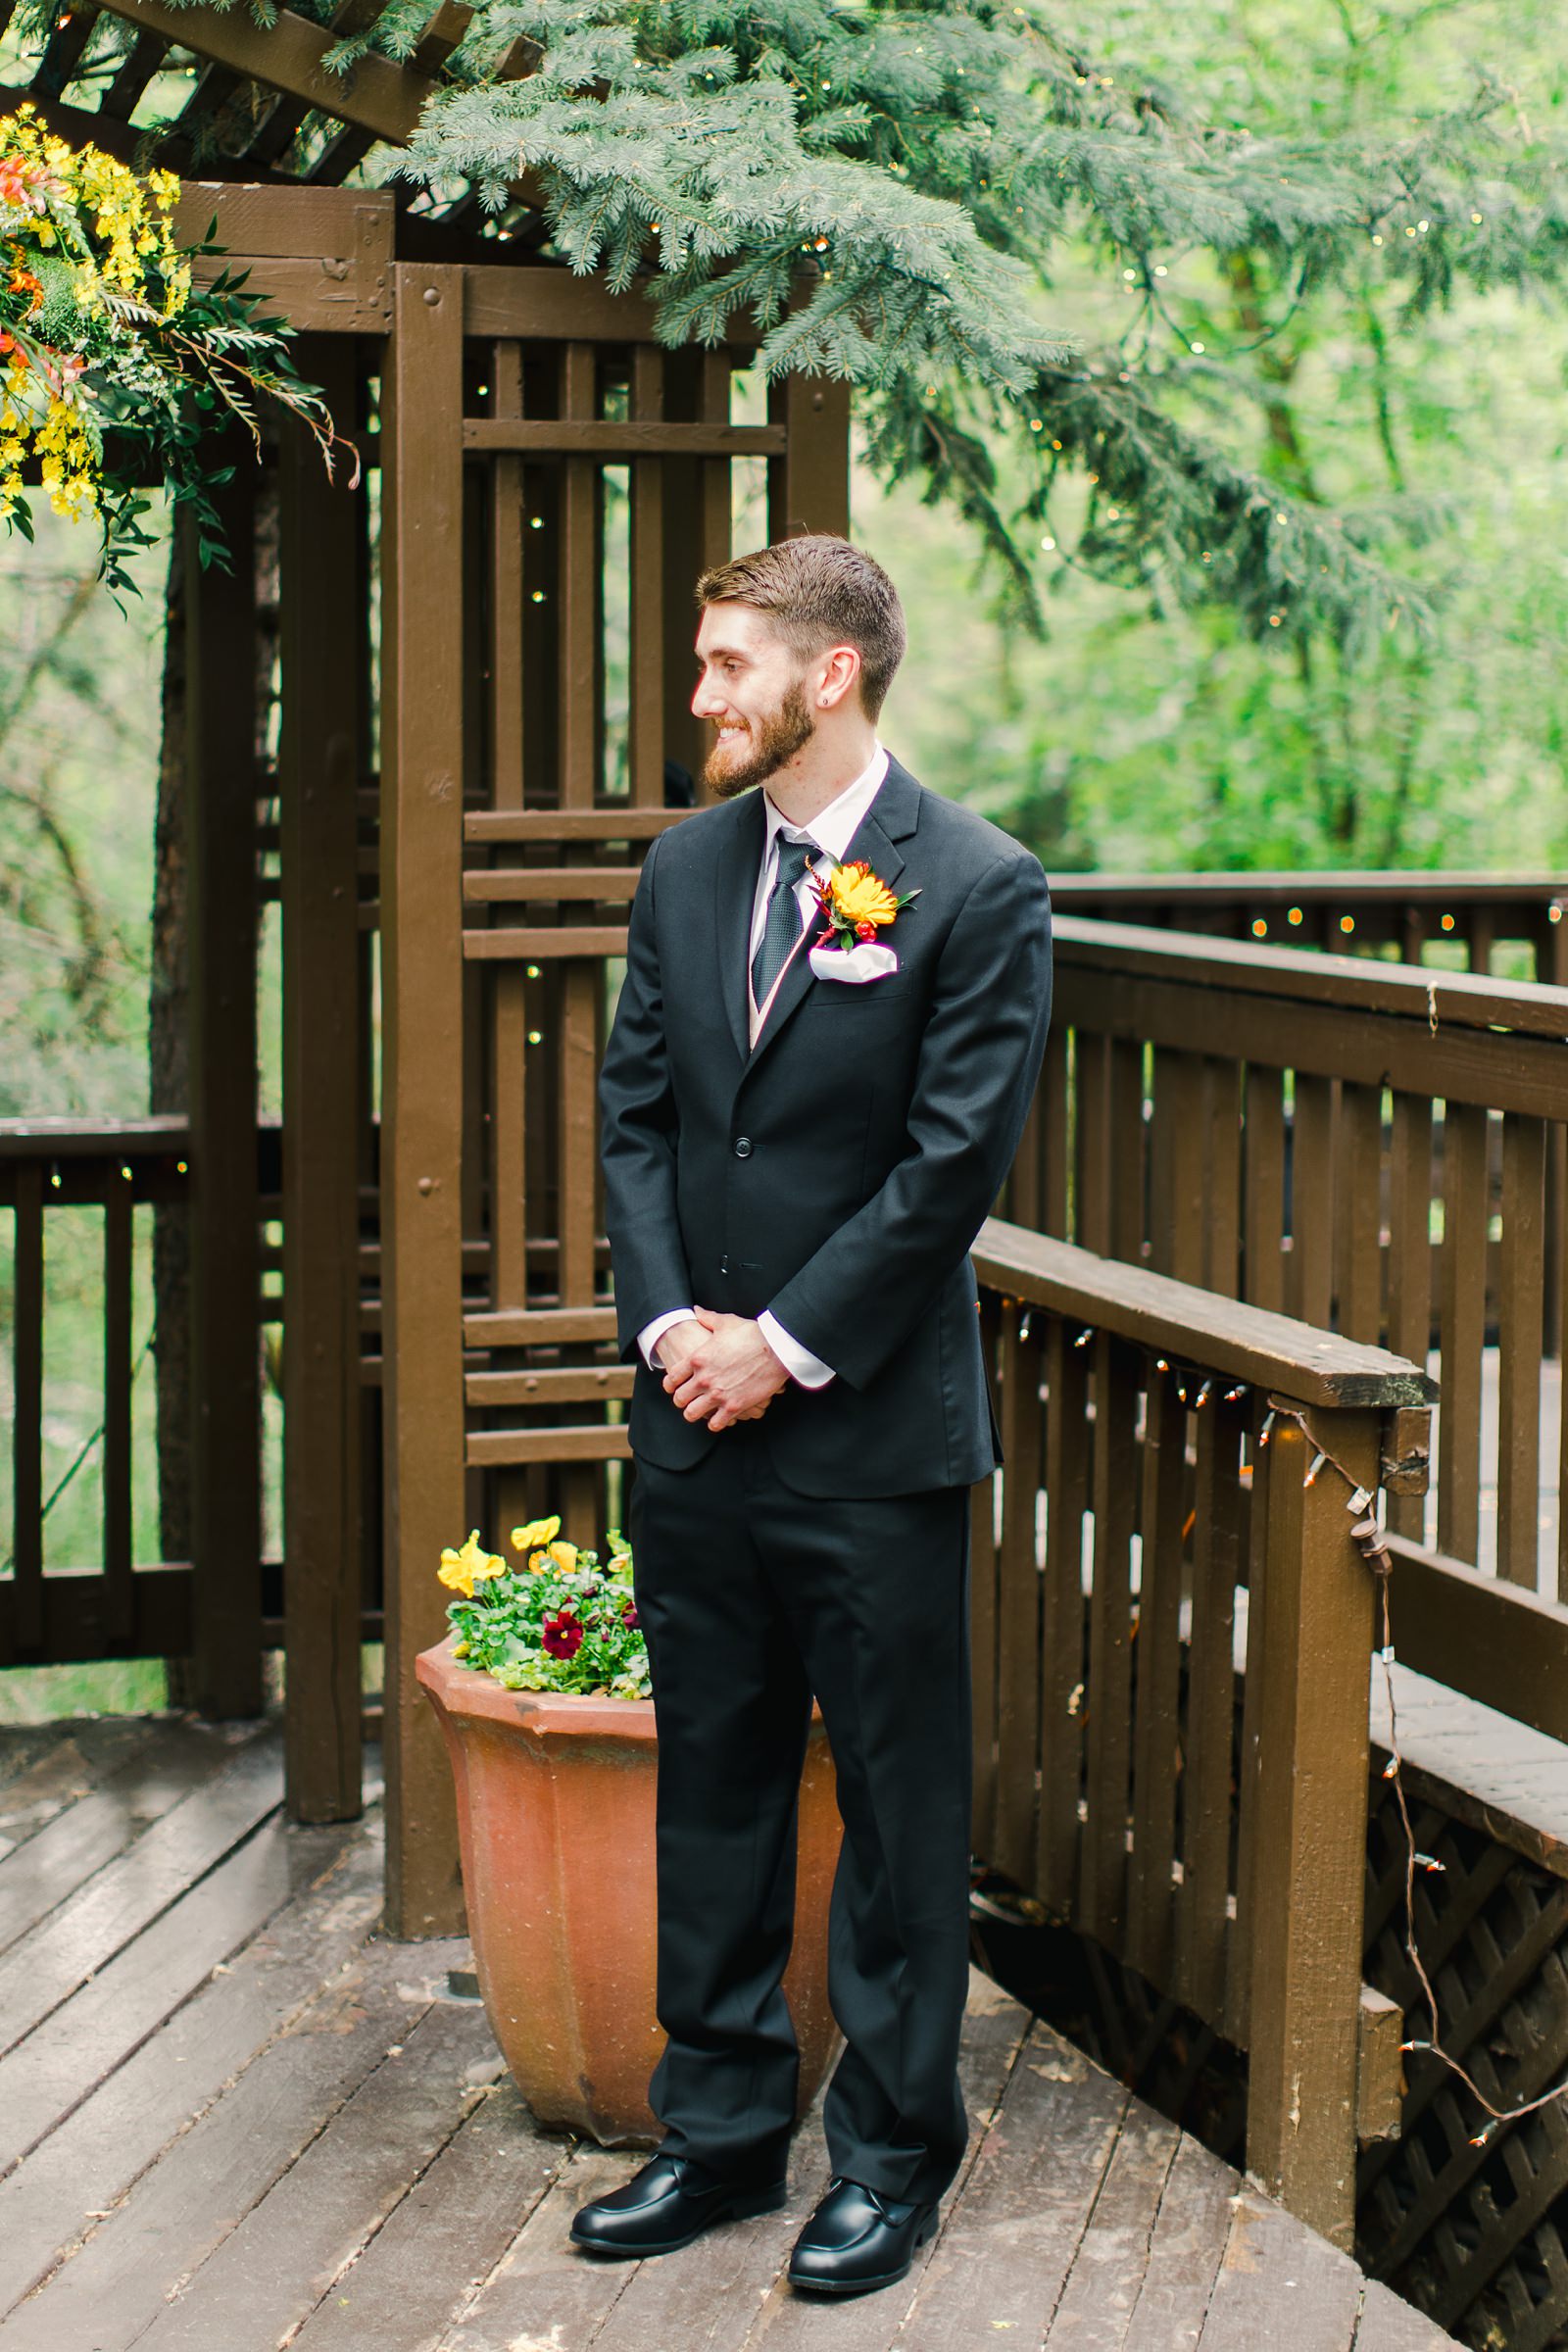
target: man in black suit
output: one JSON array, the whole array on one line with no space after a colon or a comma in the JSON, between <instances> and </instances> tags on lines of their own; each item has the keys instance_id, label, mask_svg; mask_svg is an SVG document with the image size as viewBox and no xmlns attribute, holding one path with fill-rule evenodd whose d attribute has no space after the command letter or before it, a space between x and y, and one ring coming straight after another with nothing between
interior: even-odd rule
<instances>
[{"instance_id":1,"label":"man in black suit","mask_svg":"<svg viewBox=\"0 0 1568 2352\"><path fill-rule=\"evenodd\" d=\"M649 2093L665 2132L659 2153L626 2187L581 2209L572 2235L595 2252L632 2256L672 2250L714 2223L778 2207L795 2109L798 2051L780 1985L792 1933L796 1798L813 1692L826 1719L845 1832L830 1922L830 1997L846 2044L824 2099L833 2184L794 2249L791 2281L822 2292L855 2293L904 2277L961 2158L967 2129L956 2065L966 1987L970 1713L966 1604L968 1492L998 1461L968 1250L1009 1166L1039 1071L1050 1008L1050 900L1039 860L981 818L927 791L878 745L874 722L906 643L900 601L882 568L842 539L808 535L735 560L700 581L696 711L718 731L704 780L720 800L655 840L631 909L627 970L600 1080L606 1200L622 1353L639 1358L630 1418L636 1589L659 1710L659 2018L668 2037ZM831 931L820 895L835 867L867 868L838 882L849 923Z\"/></svg>"}]
</instances>

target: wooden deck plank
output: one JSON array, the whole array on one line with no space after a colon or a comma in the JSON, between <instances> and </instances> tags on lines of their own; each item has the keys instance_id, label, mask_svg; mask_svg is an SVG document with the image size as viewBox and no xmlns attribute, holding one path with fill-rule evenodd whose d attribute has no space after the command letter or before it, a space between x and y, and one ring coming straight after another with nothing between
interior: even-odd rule
<instances>
[{"instance_id":1,"label":"wooden deck plank","mask_svg":"<svg viewBox=\"0 0 1568 2352\"><path fill-rule=\"evenodd\" d=\"M1184 2134L1165 2182L1145 2273L1125 2338L1124 2352L1182 2352L1199 2341L1228 2235L1237 2176L1200 2143Z\"/></svg>"},{"instance_id":2,"label":"wooden deck plank","mask_svg":"<svg viewBox=\"0 0 1568 2352\"><path fill-rule=\"evenodd\" d=\"M514 2086L508 2080L490 2089L290 2343L292 2352L424 2352L441 2341L568 2161L574 2142L539 2132Z\"/></svg>"},{"instance_id":3,"label":"wooden deck plank","mask_svg":"<svg viewBox=\"0 0 1568 2352\"><path fill-rule=\"evenodd\" d=\"M278 1737L270 1731L239 1750L214 1781L188 1795L148 1829L134 1844L19 1941L0 1960L0 2050L14 2045L265 1819L280 1800L281 1781Z\"/></svg>"},{"instance_id":4,"label":"wooden deck plank","mask_svg":"<svg viewBox=\"0 0 1568 2352\"><path fill-rule=\"evenodd\" d=\"M495 2047L482 2008L447 2002L427 2008L291 2167L199 2269L187 2286L136 2342L143 2352L211 2352L215 2345L279 2343L310 2315L454 2135L480 2094L464 2077Z\"/></svg>"},{"instance_id":5,"label":"wooden deck plank","mask_svg":"<svg viewBox=\"0 0 1568 2352\"><path fill-rule=\"evenodd\" d=\"M156 1718L124 1718L94 1722L12 1725L0 1727L0 1852L10 1852L66 1807L88 1794L107 1767L105 1754L112 1754L116 1763L123 1762L150 1739Z\"/></svg>"},{"instance_id":6,"label":"wooden deck plank","mask_svg":"<svg viewBox=\"0 0 1568 2352\"><path fill-rule=\"evenodd\" d=\"M1200 2352L1351 2352L1359 2315L1363 2278L1352 2260L1248 2183L1235 2197L1229 2235L1199 2344Z\"/></svg>"},{"instance_id":7,"label":"wooden deck plank","mask_svg":"<svg viewBox=\"0 0 1568 2352\"><path fill-rule=\"evenodd\" d=\"M2 2352L56 2352L65 2344L94 2347L92 2352L124 2352L161 2315L171 2288L196 2271L290 2167L318 2132L411 2031L420 2010L402 1999L397 1981L408 1961L395 1945L370 1945L316 1998L286 2034L270 2042L48 2281L0 2326Z\"/></svg>"},{"instance_id":8,"label":"wooden deck plank","mask_svg":"<svg viewBox=\"0 0 1568 2352\"><path fill-rule=\"evenodd\" d=\"M1135 2101L1129 2108L1104 2178L1045 2339L1054 2352L1123 2352L1147 2269L1166 2182L1183 2139L1179 2128Z\"/></svg>"},{"instance_id":9,"label":"wooden deck plank","mask_svg":"<svg viewBox=\"0 0 1568 2352\"><path fill-rule=\"evenodd\" d=\"M1001 2107L945 2223L903 2324L902 2340L919 2352L961 2352L1004 2331L1036 2346L1045 2340L1127 2112L1130 2094L1049 2029L1036 2022L1012 2071Z\"/></svg>"},{"instance_id":10,"label":"wooden deck plank","mask_svg":"<svg viewBox=\"0 0 1568 2352\"><path fill-rule=\"evenodd\" d=\"M799 2295L778 2278L742 2341L764 2352L790 2352L790 2347L832 2345L833 2352L886 2352L941 2242L940 2234L916 2258L908 2280L896 2288L844 2304ZM1028 2012L996 1984L972 1970L959 2062L960 2081L970 2120L968 2146L947 2213L951 2217L985 2149L1024 2050L1031 2024ZM735 2339L721 2333L712 2350L726 2352ZM810 2207L804 2199L801 2222Z\"/></svg>"},{"instance_id":11,"label":"wooden deck plank","mask_svg":"<svg viewBox=\"0 0 1568 2352\"><path fill-rule=\"evenodd\" d=\"M95 1786L62 1808L13 1852L0 1859L0 1951L9 1947L188 1794L214 1778L234 1753L234 1743L208 1728L178 1723L153 1723L127 1757Z\"/></svg>"},{"instance_id":12,"label":"wooden deck plank","mask_svg":"<svg viewBox=\"0 0 1568 2352\"><path fill-rule=\"evenodd\" d=\"M1355 2352L1442 2352L1455 2341L1424 2314L1378 2281L1365 2282L1363 2306L1355 2340Z\"/></svg>"},{"instance_id":13,"label":"wooden deck plank","mask_svg":"<svg viewBox=\"0 0 1568 2352\"><path fill-rule=\"evenodd\" d=\"M186 2126L201 2114L250 2060L331 1982L355 1953L380 1911L381 1898L380 1839L367 1829L296 1831L289 1835L312 1881L243 1952L126 2060L0 2186L0 2315L36 2286L95 2216L108 2212Z\"/></svg>"},{"instance_id":14,"label":"wooden deck plank","mask_svg":"<svg viewBox=\"0 0 1568 2352\"><path fill-rule=\"evenodd\" d=\"M220 1863L0 2060L0 2174L6 2171L45 2137L81 2100L261 1928L320 1866L311 1850L290 1839L282 1823L274 1819Z\"/></svg>"},{"instance_id":15,"label":"wooden deck plank","mask_svg":"<svg viewBox=\"0 0 1568 2352\"><path fill-rule=\"evenodd\" d=\"M514 2344L531 2342L568 2352L593 2341L640 2266L597 2260L581 2253L568 2239L570 2222L580 2204L622 2185L646 2159L645 2153L580 2147L542 2199L536 2203L506 2257L454 2327L440 2335L440 2352L508 2352ZM685 2259L671 2255L666 2264Z\"/></svg>"}]
</instances>

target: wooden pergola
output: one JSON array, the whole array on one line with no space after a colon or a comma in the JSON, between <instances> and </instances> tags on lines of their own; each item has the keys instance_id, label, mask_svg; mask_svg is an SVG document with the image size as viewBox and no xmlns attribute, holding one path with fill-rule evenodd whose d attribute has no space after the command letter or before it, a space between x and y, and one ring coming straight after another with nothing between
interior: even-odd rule
<instances>
[{"instance_id":1,"label":"wooden pergola","mask_svg":"<svg viewBox=\"0 0 1568 2352\"><path fill-rule=\"evenodd\" d=\"M389 1923L403 1935L450 1931L462 1907L448 1772L411 1659L444 1630L441 1546L556 1508L581 1542L600 1538L618 1494L629 1374L617 1364L596 1202L595 1062L639 859L689 801L700 753L689 710L693 579L729 551L736 462L765 470L767 533L847 526L848 388L794 381L772 387L763 423L732 422L731 380L751 346L664 353L648 304L553 265L519 188L509 235L482 234L471 195L422 213L406 187L340 184L377 142L405 143L471 12L443 0L408 65L367 55L346 85L319 65L329 42L375 13L350 0L328 29L285 9L265 31L238 9L112 0L137 39L91 108L74 84L98 11L62 13L24 96L65 136L187 171L179 230L194 241L216 212L223 262L299 329L293 352L365 462L361 486L329 485L309 437L286 420L275 432L280 665L271 759L252 557L266 478L244 441L220 503L234 572L187 570L185 779L190 883L190 1116L102 1138L45 1136L17 1177L20 1321L27 1325L49 1144L122 1245L106 1262L108 1333L128 1327L129 1203L188 1198L191 1220L192 1557L152 1572L129 1557L127 1377L112 1369L103 1575L45 1579L33 1474L19 1478L17 1574L0 1636L14 1659L81 1655L84 1614L104 1653L189 1655L192 1698L219 1716L255 1712L268 1642L285 1654L289 1808L302 1821L350 1817L361 1805L361 1638L384 1635ZM259 908L282 903L284 1103L280 1138L256 1120ZM285 1453L282 1566L262 1563L259 1320L282 1323ZM192 95L154 156L127 120L151 77L182 50L197 61ZM19 1465L36 1460L31 1348L19 1348ZM624 678L625 715L607 710L609 671Z\"/></svg>"}]
</instances>

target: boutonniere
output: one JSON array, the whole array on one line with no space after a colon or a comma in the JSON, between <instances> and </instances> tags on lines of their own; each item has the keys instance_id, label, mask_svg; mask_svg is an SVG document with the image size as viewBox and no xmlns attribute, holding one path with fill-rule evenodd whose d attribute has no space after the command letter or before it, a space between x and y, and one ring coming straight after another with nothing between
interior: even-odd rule
<instances>
[{"instance_id":1,"label":"boutonniere","mask_svg":"<svg viewBox=\"0 0 1568 2352\"><path fill-rule=\"evenodd\" d=\"M810 968L816 977L859 983L891 975L900 967L896 951L880 942L879 936L919 893L918 889L898 896L872 872L867 860L836 865L814 885L825 927L809 954Z\"/></svg>"}]
</instances>

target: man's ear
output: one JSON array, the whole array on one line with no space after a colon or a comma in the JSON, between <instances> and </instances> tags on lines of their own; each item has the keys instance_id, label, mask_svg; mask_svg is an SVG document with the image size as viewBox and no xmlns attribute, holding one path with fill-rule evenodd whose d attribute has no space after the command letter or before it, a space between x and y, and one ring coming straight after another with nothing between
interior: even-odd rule
<instances>
[{"instance_id":1,"label":"man's ear","mask_svg":"<svg viewBox=\"0 0 1568 2352\"><path fill-rule=\"evenodd\" d=\"M829 649L821 659L818 674L817 700L819 709L839 708L850 697L858 692L862 663L858 649L849 644L839 644Z\"/></svg>"}]
</instances>

